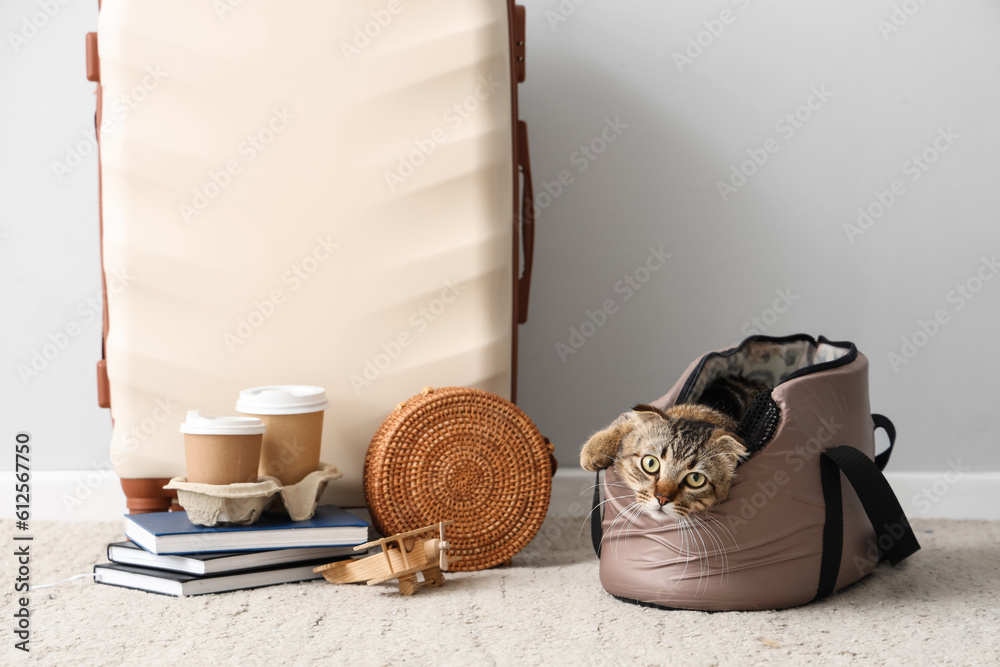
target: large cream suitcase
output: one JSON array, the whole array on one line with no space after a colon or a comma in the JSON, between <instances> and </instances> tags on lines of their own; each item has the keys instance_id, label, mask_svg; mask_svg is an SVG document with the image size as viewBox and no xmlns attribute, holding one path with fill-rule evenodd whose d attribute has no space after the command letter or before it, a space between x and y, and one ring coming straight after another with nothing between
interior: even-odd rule
<instances>
[{"instance_id":1,"label":"large cream suitcase","mask_svg":"<svg viewBox=\"0 0 1000 667\"><path fill-rule=\"evenodd\" d=\"M185 470L179 426L187 409L231 415L240 389L263 384L311 384L324 386L331 400L324 431L323 460L338 465L345 477L331 486L327 500L348 506L364 504L361 478L365 449L376 428L397 403L426 386L472 386L514 399L518 321L526 316L533 233L525 125L517 120L516 84L524 75L524 14L508 0L307 2L303 0L177 0L168 3L104 0L96 34L88 35L88 76L98 83L103 271L120 288L106 293L104 358L99 365L100 404L113 410L112 458L133 511L152 511L170 504L162 483Z\"/></svg>"}]
</instances>

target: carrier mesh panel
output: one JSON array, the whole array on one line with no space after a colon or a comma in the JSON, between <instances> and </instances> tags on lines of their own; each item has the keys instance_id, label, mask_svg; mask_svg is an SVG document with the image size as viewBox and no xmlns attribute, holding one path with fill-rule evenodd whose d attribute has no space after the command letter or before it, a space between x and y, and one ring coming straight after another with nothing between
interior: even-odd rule
<instances>
[{"instance_id":1,"label":"carrier mesh panel","mask_svg":"<svg viewBox=\"0 0 1000 667\"><path fill-rule=\"evenodd\" d=\"M780 409L771 396L769 391L759 395L740 422L735 432L744 442L748 451L745 461L750 459L770 441L776 432L780 417Z\"/></svg>"}]
</instances>

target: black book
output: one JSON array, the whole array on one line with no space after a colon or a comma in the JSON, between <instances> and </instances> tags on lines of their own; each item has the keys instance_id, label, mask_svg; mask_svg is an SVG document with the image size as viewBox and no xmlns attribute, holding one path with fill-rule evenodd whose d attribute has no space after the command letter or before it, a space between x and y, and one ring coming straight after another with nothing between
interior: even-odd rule
<instances>
[{"instance_id":1,"label":"black book","mask_svg":"<svg viewBox=\"0 0 1000 667\"><path fill-rule=\"evenodd\" d=\"M301 562L290 565L199 577L195 575L114 563L99 564L94 566L94 581L100 583L173 596L189 596L254 588L279 584L297 582L321 578L323 574L313 573L313 568L330 562L329 558L306 562Z\"/></svg>"},{"instance_id":2,"label":"black book","mask_svg":"<svg viewBox=\"0 0 1000 667\"><path fill-rule=\"evenodd\" d=\"M352 547L315 547L282 549L266 551L242 551L199 553L182 555L159 555L148 552L130 541L110 543L107 550L108 560L116 563L177 572L199 576L221 574L253 569L272 568L281 565L321 559L331 562L340 558L357 554Z\"/></svg>"}]
</instances>

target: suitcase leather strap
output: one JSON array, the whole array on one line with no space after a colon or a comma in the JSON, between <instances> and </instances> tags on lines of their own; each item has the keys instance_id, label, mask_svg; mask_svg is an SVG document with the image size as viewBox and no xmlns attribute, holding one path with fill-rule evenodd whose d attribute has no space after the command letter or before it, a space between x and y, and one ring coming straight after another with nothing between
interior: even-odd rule
<instances>
[{"instance_id":1,"label":"suitcase leather strap","mask_svg":"<svg viewBox=\"0 0 1000 667\"><path fill-rule=\"evenodd\" d=\"M523 121L518 120L518 148L517 152L518 160L518 166L523 177L523 181L520 216L521 222L520 234L524 260L523 269L518 281L518 322L523 323L527 322L530 288L533 264L535 221L535 213L533 187L528 142L527 124Z\"/></svg>"},{"instance_id":2,"label":"suitcase leather strap","mask_svg":"<svg viewBox=\"0 0 1000 667\"><path fill-rule=\"evenodd\" d=\"M520 5L515 5L512 17L514 22L512 26L514 38L513 50L514 66L517 82L524 82L526 75L525 54L526 20L525 7Z\"/></svg>"}]
</instances>

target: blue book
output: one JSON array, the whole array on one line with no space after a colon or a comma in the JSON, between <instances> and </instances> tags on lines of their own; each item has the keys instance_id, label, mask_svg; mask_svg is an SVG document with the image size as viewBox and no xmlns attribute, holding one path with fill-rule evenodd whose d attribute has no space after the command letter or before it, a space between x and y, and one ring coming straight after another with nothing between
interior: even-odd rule
<instances>
[{"instance_id":1,"label":"blue book","mask_svg":"<svg viewBox=\"0 0 1000 667\"><path fill-rule=\"evenodd\" d=\"M304 521L294 522L283 512L265 512L257 523L246 526L224 526L208 527L196 525L189 521L185 512L164 512L126 515L126 536L147 551L157 555L203 553L226 551L253 551L305 547L353 546L367 542L369 523L335 506L317 506L314 518Z\"/></svg>"}]
</instances>

